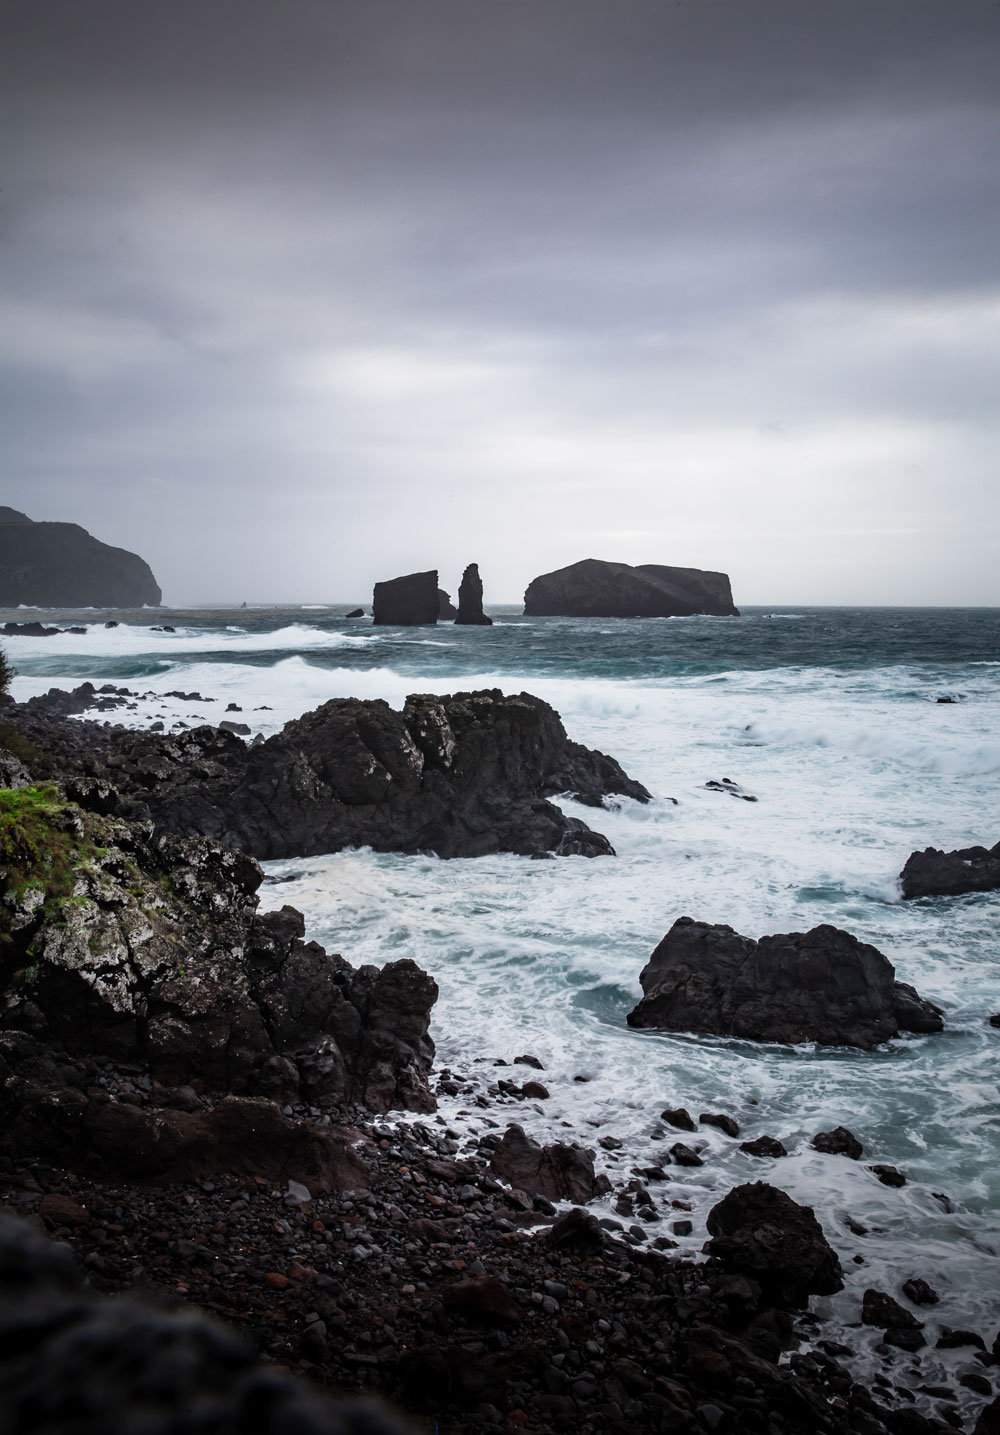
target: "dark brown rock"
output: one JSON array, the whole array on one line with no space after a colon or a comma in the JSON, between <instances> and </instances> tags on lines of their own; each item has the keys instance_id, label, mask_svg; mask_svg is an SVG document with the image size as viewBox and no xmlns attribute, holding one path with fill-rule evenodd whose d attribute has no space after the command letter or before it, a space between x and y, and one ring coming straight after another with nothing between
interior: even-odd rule
<instances>
[{"instance_id":1,"label":"dark brown rock","mask_svg":"<svg viewBox=\"0 0 1000 1435\"><path fill-rule=\"evenodd\" d=\"M853 1160L859 1160L863 1152L863 1145L849 1129L841 1126L830 1130L816 1133L811 1142L812 1147L821 1153L843 1155Z\"/></svg>"},{"instance_id":2,"label":"dark brown rock","mask_svg":"<svg viewBox=\"0 0 1000 1435\"><path fill-rule=\"evenodd\" d=\"M490 1171L513 1187L554 1201L565 1199L584 1204L610 1188L607 1178L595 1174L592 1154L578 1146L559 1143L543 1146L531 1139L519 1125L511 1124L491 1156Z\"/></svg>"},{"instance_id":3,"label":"dark brown rock","mask_svg":"<svg viewBox=\"0 0 1000 1435\"><path fill-rule=\"evenodd\" d=\"M919 998L912 988L896 981L893 966L880 952L843 931L824 924L810 931L765 937L757 941L741 936L728 926L705 924L682 916L655 950L640 976L644 997L627 1018L631 1026L727 1035L761 1041L802 1042L870 1048L906 1030L939 1031L942 1025L939 1009Z\"/></svg>"},{"instance_id":4,"label":"dark brown rock","mask_svg":"<svg viewBox=\"0 0 1000 1435\"><path fill-rule=\"evenodd\" d=\"M700 1124L712 1126L722 1131L727 1135L734 1138L739 1135L739 1126L735 1119L724 1113L700 1113L699 1120Z\"/></svg>"},{"instance_id":5,"label":"dark brown rock","mask_svg":"<svg viewBox=\"0 0 1000 1435\"><path fill-rule=\"evenodd\" d=\"M707 1227L711 1237L704 1250L728 1272L747 1276L758 1282L767 1303L793 1307L804 1305L810 1294L831 1295L844 1287L840 1262L827 1241L811 1207L799 1205L783 1192L762 1182L734 1187L709 1213Z\"/></svg>"},{"instance_id":6,"label":"dark brown rock","mask_svg":"<svg viewBox=\"0 0 1000 1435\"><path fill-rule=\"evenodd\" d=\"M446 1289L442 1298L446 1307L491 1324L510 1325L518 1324L523 1318L522 1311L505 1286L498 1279L482 1274L459 1281Z\"/></svg>"},{"instance_id":7,"label":"dark brown rock","mask_svg":"<svg viewBox=\"0 0 1000 1435\"><path fill-rule=\"evenodd\" d=\"M781 1141L768 1135L763 1135L755 1139L741 1143L740 1150L755 1157L768 1158L779 1158L788 1156L788 1151Z\"/></svg>"}]
</instances>

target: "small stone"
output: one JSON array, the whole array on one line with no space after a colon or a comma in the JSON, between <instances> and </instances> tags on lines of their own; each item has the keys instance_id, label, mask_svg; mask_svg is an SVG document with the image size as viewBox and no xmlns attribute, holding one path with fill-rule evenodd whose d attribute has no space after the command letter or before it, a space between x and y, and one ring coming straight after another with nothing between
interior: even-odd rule
<instances>
[{"instance_id":1,"label":"small stone","mask_svg":"<svg viewBox=\"0 0 1000 1435\"><path fill-rule=\"evenodd\" d=\"M37 1207L37 1214L54 1227L80 1228L90 1225L90 1216L86 1209L71 1198L59 1192L53 1192L43 1196Z\"/></svg>"},{"instance_id":2,"label":"small stone","mask_svg":"<svg viewBox=\"0 0 1000 1435\"><path fill-rule=\"evenodd\" d=\"M911 1278L903 1283L902 1288L903 1294L916 1305L934 1305L938 1303L939 1297L937 1293L927 1282L920 1278Z\"/></svg>"},{"instance_id":3,"label":"small stone","mask_svg":"<svg viewBox=\"0 0 1000 1435\"><path fill-rule=\"evenodd\" d=\"M513 1064L521 1064L529 1066L537 1070L541 1071L545 1069L543 1063L536 1056L529 1054L524 1054L514 1058Z\"/></svg>"},{"instance_id":4,"label":"small stone","mask_svg":"<svg viewBox=\"0 0 1000 1435\"><path fill-rule=\"evenodd\" d=\"M605 1150L610 1151L622 1150L623 1142L617 1138L609 1135L599 1138L598 1145Z\"/></svg>"},{"instance_id":5,"label":"small stone","mask_svg":"<svg viewBox=\"0 0 1000 1435\"><path fill-rule=\"evenodd\" d=\"M868 1167L871 1172L876 1175L879 1181L884 1185L894 1188L898 1188L906 1185L906 1178L898 1169L891 1165L885 1164L875 1164Z\"/></svg>"},{"instance_id":6,"label":"small stone","mask_svg":"<svg viewBox=\"0 0 1000 1435\"><path fill-rule=\"evenodd\" d=\"M739 1149L745 1153L755 1157L768 1158L776 1158L787 1157L788 1151L781 1141L768 1135L763 1135L753 1140L742 1142Z\"/></svg>"},{"instance_id":7,"label":"small stone","mask_svg":"<svg viewBox=\"0 0 1000 1435\"><path fill-rule=\"evenodd\" d=\"M668 1109L661 1111L660 1119L677 1129L693 1132L697 1129L694 1121L685 1108Z\"/></svg>"},{"instance_id":8,"label":"small stone","mask_svg":"<svg viewBox=\"0 0 1000 1435\"><path fill-rule=\"evenodd\" d=\"M549 1099L550 1092L542 1083L534 1081L529 1081L524 1084L521 1089L521 1093L525 1098L530 1099L545 1100Z\"/></svg>"},{"instance_id":9,"label":"small stone","mask_svg":"<svg viewBox=\"0 0 1000 1435\"><path fill-rule=\"evenodd\" d=\"M670 1147L670 1155L675 1163L683 1167L700 1167L704 1165L702 1158L694 1151L683 1143L678 1142Z\"/></svg>"},{"instance_id":10,"label":"small stone","mask_svg":"<svg viewBox=\"0 0 1000 1435\"><path fill-rule=\"evenodd\" d=\"M285 1290L289 1285L289 1280L287 1276L278 1272L268 1272L265 1277L265 1283L271 1290Z\"/></svg>"},{"instance_id":11,"label":"small stone","mask_svg":"<svg viewBox=\"0 0 1000 1435\"><path fill-rule=\"evenodd\" d=\"M730 1137L736 1137L739 1133L739 1127L735 1119L724 1113L710 1113L704 1112L699 1115L699 1122L704 1125L709 1125L721 1130Z\"/></svg>"},{"instance_id":12,"label":"small stone","mask_svg":"<svg viewBox=\"0 0 1000 1435\"><path fill-rule=\"evenodd\" d=\"M683 1237L691 1235L693 1231L693 1225L692 1221L685 1219L673 1221L671 1227L672 1232L677 1236Z\"/></svg>"}]
</instances>

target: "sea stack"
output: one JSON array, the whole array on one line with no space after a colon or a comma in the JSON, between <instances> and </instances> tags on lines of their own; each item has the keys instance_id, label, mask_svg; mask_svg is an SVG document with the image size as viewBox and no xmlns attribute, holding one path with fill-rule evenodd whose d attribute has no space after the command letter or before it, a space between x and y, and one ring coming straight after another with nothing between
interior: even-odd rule
<instances>
[{"instance_id":1,"label":"sea stack","mask_svg":"<svg viewBox=\"0 0 1000 1435\"><path fill-rule=\"evenodd\" d=\"M0 606L79 607L110 607L125 608L160 605L162 593L148 564L137 554L107 545L76 524L57 522L34 522L24 514L7 507L0 507Z\"/></svg>"},{"instance_id":2,"label":"sea stack","mask_svg":"<svg viewBox=\"0 0 1000 1435\"><path fill-rule=\"evenodd\" d=\"M459 601L457 615L455 621L457 625L471 625L488 626L492 625L492 619L483 613L483 586L477 564L472 563L465 569L459 589Z\"/></svg>"},{"instance_id":3,"label":"sea stack","mask_svg":"<svg viewBox=\"0 0 1000 1435\"><path fill-rule=\"evenodd\" d=\"M606 617L669 617L697 615L740 616L733 603L730 580L726 573L655 565L629 565L590 558L533 579L525 593L525 616Z\"/></svg>"},{"instance_id":4,"label":"sea stack","mask_svg":"<svg viewBox=\"0 0 1000 1435\"><path fill-rule=\"evenodd\" d=\"M397 625L401 626L434 625L438 622L440 604L437 569L402 576L375 584L373 594L373 621L375 625Z\"/></svg>"}]
</instances>

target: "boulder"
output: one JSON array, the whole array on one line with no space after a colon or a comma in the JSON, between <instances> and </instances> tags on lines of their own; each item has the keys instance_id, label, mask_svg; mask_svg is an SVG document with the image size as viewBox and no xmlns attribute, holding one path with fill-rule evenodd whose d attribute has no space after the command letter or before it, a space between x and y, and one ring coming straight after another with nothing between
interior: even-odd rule
<instances>
[{"instance_id":1,"label":"boulder","mask_svg":"<svg viewBox=\"0 0 1000 1435\"><path fill-rule=\"evenodd\" d=\"M391 625L408 626L437 624L439 613L438 571L430 570L375 583L373 597L373 621L375 625Z\"/></svg>"},{"instance_id":2,"label":"boulder","mask_svg":"<svg viewBox=\"0 0 1000 1435\"><path fill-rule=\"evenodd\" d=\"M911 854L900 875L902 897L908 900L929 896L951 896L1000 889L1000 841L990 849L978 846L946 852L932 847Z\"/></svg>"},{"instance_id":3,"label":"boulder","mask_svg":"<svg viewBox=\"0 0 1000 1435\"><path fill-rule=\"evenodd\" d=\"M459 589L459 601L457 614L455 621L457 625L472 625L487 626L492 625L492 619L483 613L483 587L477 564L473 563L465 569Z\"/></svg>"},{"instance_id":4,"label":"boulder","mask_svg":"<svg viewBox=\"0 0 1000 1435\"><path fill-rule=\"evenodd\" d=\"M737 616L728 575L704 570L653 565L630 565L595 559L587 559L533 579L525 593L524 615L583 617L668 617L701 614Z\"/></svg>"},{"instance_id":5,"label":"boulder","mask_svg":"<svg viewBox=\"0 0 1000 1435\"><path fill-rule=\"evenodd\" d=\"M831 1295L843 1288L843 1275L838 1257L827 1241L811 1207L799 1205L783 1191L759 1181L734 1188L710 1212L706 1224L711 1237L703 1249L728 1272L749 1277L760 1285L765 1302L783 1307L804 1307L810 1294Z\"/></svg>"},{"instance_id":6,"label":"boulder","mask_svg":"<svg viewBox=\"0 0 1000 1435\"><path fill-rule=\"evenodd\" d=\"M0 509L0 606L79 607L137 607L161 604L161 591L147 563L134 553L103 543L75 523L34 522L12 509Z\"/></svg>"},{"instance_id":7,"label":"boulder","mask_svg":"<svg viewBox=\"0 0 1000 1435\"><path fill-rule=\"evenodd\" d=\"M740 1145L740 1150L755 1157L776 1159L788 1156L788 1150L779 1139L766 1135L761 1135L753 1140L745 1141Z\"/></svg>"},{"instance_id":8,"label":"boulder","mask_svg":"<svg viewBox=\"0 0 1000 1435\"><path fill-rule=\"evenodd\" d=\"M853 1160L859 1160L863 1152L863 1145L849 1129L841 1126L827 1131L822 1131L815 1134L811 1143L814 1149L822 1153L843 1155Z\"/></svg>"},{"instance_id":9,"label":"boulder","mask_svg":"<svg viewBox=\"0 0 1000 1435\"><path fill-rule=\"evenodd\" d=\"M198 833L263 859L328 853L347 847L369 846L379 851L432 852L442 857L473 856L504 850L530 855L600 855L614 852L608 840L546 799L562 794L595 808L615 793L645 802L650 795L611 758L569 740L556 711L530 694L506 696L495 689L447 696L410 695L401 714L381 700L336 699L290 723L272 739L250 746L216 727L201 727L170 736L61 721L99 701L92 684L68 694L56 692L7 709L6 720L40 750L40 776L64 779L79 773L103 777L112 772L124 814L154 820L157 832Z\"/></svg>"},{"instance_id":10,"label":"boulder","mask_svg":"<svg viewBox=\"0 0 1000 1435\"><path fill-rule=\"evenodd\" d=\"M359 607L348 612L343 616L347 619L352 619L363 618L365 615L364 609Z\"/></svg>"},{"instance_id":11,"label":"boulder","mask_svg":"<svg viewBox=\"0 0 1000 1435\"><path fill-rule=\"evenodd\" d=\"M293 907L262 915L256 909L262 873L255 860L202 838L154 837L150 826L87 810L50 788L30 787L4 794L4 842L0 860L0 1027L29 1033L45 1043L60 1043L68 1053L147 1063L152 1077L173 1087L197 1079L213 1090L249 1095L278 1093L285 1099L359 1101L380 1112L395 1106L426 1112L436 1105L426 1082L435 1048L427 1032L438 987L409 959L358 970L304 937L304 920Z\"/></svg>"},{"instance_id":12,"label":"boulder","mask_svg":"<svg viewBox=\"0 0 1000 1435\"><path fill-rule=\"evenodd\" d=\"M508 1127L503 1138L492 1154L490 1170L513 1188L552 1200L569 1200L581 1206L611 1188L605 1176L595 1175L592 1153L578 1146L560 1143L542 1146L527 1136L522 1127L515 1124Z\"/></svg>"},{"instance_id":13,"label":"boulder","mask_svg":"<svg viewBox=\"0 0 1000 1435\"><path fill-rule=\"evenodd\" d=\"M898 1035L900 1031L935 1032L943 1028L939 1009L896 980L892 965L877 949L834 927L824 924L808 932L774 935L754 941L721 924L713 925L679 917L654 952L639 977L645 995L626 1019L632 1027L688 1031L763 1041L856 1046L867 1050Z\"/></svg>"}]
</instances>

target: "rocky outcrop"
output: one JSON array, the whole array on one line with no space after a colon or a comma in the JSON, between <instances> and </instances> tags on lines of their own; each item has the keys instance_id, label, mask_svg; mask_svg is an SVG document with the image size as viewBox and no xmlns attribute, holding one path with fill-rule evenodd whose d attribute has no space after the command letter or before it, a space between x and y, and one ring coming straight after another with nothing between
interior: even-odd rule
<instances>
[{"instance_id":1,"label":"rocky outcrop","mask_svg":"<svg viewBox=\"0 0 1000 1435\"><path fill-rule=\"evenodd\" d=\"M106 784L77 783L76 794L91 810L63 798L54 788L29 787L2 795L3 822L0 870L0 1028L22 1032L69 1055L144 1062L153 1078L166 1086L199 1081L204 1090L314 1102L360 1103L380 1112L395 1106L426 1111L435 1107L426 1082L434 1050L427 1029L437 989L432 979L409 960L358 969L303 937L304 919L291 907L261 915L256 895L263 876L255 861L207 839L154 836L151 826L101 814L115 797ZM10 1083L24 1063L12 1065L4 1099L14 1099Z\"/></svg>"},{"instance_id":2,"label":"rocky outcrop","mask_svg":"<svg viewBox=\"0 0 1000 1435\"><path fill-rule=\"evenodd\" d=\"M762 1182L737 1186L710 1211L706 1224L711 1238L703 1249L729 1273L746 1277L757 1283L767 1304L796 1307L805 1305L810 1294L831 1295L844 1288L843 1274L838 1257L826 1239L811 1207L799 1205L781 1190Z\"/></svg>"},{"instance_id":3,"label":"rocky outcrop","mask_svg":"<svg viewBox=\"0 0 1000 1435\"><path fill-rule=\"evenodd\" d=\"M21 604L45 607L137 607L160 604L162 593L147 563L135 554L103 543L75 523L35 522L12 509L0 509L0 606L15 607Z\"/></svg>"},{"instance_id":4,"label":"rocky outcrop","mask_svg":"<svg viewBox=\"0 0 1000 1435\"><path fill-rule=\"evenodd\" d=\"M19 1435L80 1435L86 1430L111 1435L174 1435L178 1431L214 1431L221 1435L288 1435L405 1435L406 1428L396 1418L367 1403L339 1401L261 1361L250 1344L196 1312L133 1296L108 1298L96 1294L77 1269L67 1246L49 1241L22 1222L0 1214L0 1398L4 1430Z\"/></svg>"},{"instance_id":5,"label":"rocky outcrop","mask_svg":"<svg viewBox=\"0 0 1000 1435\"><path fill-rule=\"evenodd\" d=\"M611 758L569 740L556 711L529 693L506 697L496 689L448 696L411 695L401 714L382 701L334 700L286 725L282 732L253 748L217 728L197 728L176 737L67 723L48 715L79 711L78 693L89 704L97 695L80 690L10 706L6 718L40 749L39 775L55 777L78 774L111 775L124 800L123 814L152 818L159 832L202 834L263 859L317 854L365 844L380 851L433 852L442 857L473 856L504 850L523 854L598 855L614 851L607 839L545 799L565 793L595 808L615 794L646 802L650 795Z\"/></svg>"},{"instance_id":6,"label":"rocky outcrop","mask_svg":"<svg viewBox=\"0 0 1000 1435\"><path fill-rule=\"evenodd\" d=\"M459 589L459 601L457 615L455 619L457 625L468 625L491 626L493 620L483 613L483 586L477 564L473 563L465 569Z\"/></svg>"},{"instance_id":7,"label":"rocky outcrop","mask_svg":"<svg viewBox=\"0 0 1000 1435\"><path fill-rule=\"evenodd\" d=\"M436 624L439 616L440 604L437 569L375 583L373 595L373 624L378 625L414 626Z\"/></svg>"},{"instance_id":8,"label":"rocky outcrop","mask_svg":"<svg viewBox=\"0 0 1000 1435\"><path fill-rule=\"evenodd\" d=\"M895 980L894 967L877 949L830 925L821 925L808 932L768 936L754 942L725 925L710 925L684 917L678 919L654 952L639 977L645 995L627 1019L630 1026L697 1032L766 1041L847 1045L869 1049L905 1031L934 1032L942 1030L940 1009L919 997L912 987Z\"/></svg>"},{"instance_id":9,"label":"rocky outcrop","mask_svg":"<svg viewBox=\"0 0 1000 1435\"><path fill-rule=\"evenodd\" d=\"M440 588L438 590L438 619L442 621L452 621L456 619L457 615L457 610L451 600L450 594Z\"/></svg>"},{"instance_id":10,"label":"rocky outcrop","mask_svg":"<svg viewBox=\"0 0 1000 1435\"><path fill-rule=\"evenodd\" d=\"M533 579L525 593L524 615L583 617L669 617L702 614L722 616L739 616L733 602L729 577L722 573L657 565L630 565L595 559L587 559Z\"/></svg>"},{"instance_id":11,"label":"rocky outcrop","mask_svg":"<svg viewBox=\"0 0 1000 1435\"><path fill-rule=\"evenodd\" d=\"M948 852L930 847L910 855L900 875L901 890L904 900L928 896L951 896L1000 889L1000 841L992 849L978 846Z\"/></svg>"},{"instance_id":12,"label":"rocky outcrop","mask_svg":"<svg viewBox=\"0 0 1000 1435\"><path fill-rule=\"evenodd\" d=\"M595 1173L592 1153L576 1145L559 1143L543 1146L528 1137L521 1126L512 1123L493 1152L490 1165L491 1171L514 1188L552 1200L569 1200L582 1205L611 1189L607 1177Z\"/></svg>"}]
</instances>

